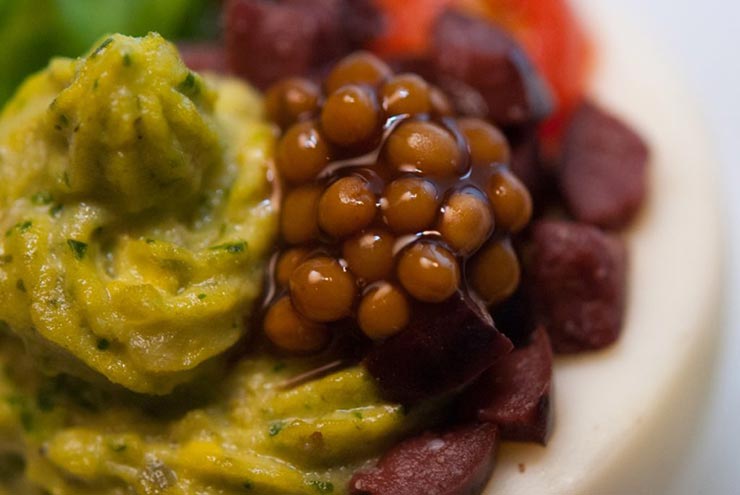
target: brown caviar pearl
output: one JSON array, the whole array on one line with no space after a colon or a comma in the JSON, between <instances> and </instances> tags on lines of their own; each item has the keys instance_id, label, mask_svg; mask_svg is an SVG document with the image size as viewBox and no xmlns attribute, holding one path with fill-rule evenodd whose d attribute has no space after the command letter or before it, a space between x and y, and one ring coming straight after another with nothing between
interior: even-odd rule
<instances>
[{"instance_id":1,"label":"brown caviar pearl","mask_svg":"<svg viewBox=\"0 0 740 495\"><path fill-rule=\"evenodd\" d=\"M358 323L362 331L373 340L385 339L403 330L408 325L410 318L410 306L406 296L401 289L387 282L382 282L369 289L362 299L358 311Z\"/></svg>"},{"instance_id":2,"label":"brown caviar pearl","mask_svg":"<svg viewBox=\"0 0 740 495\"><path fill-rule=\"evenodd\" d=\"M297 353L309 353L321 350L328 344L330 335L326 325L309 321L300 315L294 308L289 297L284 296L272 304L265 315L264 324L264 332L273 344L286 351Z\"/></svg>"},{"instance_id":3,"label":"brown caviar pearl","mask_svg":"<svg viewBox=\"0 0 740 495\"><path fill-rule=\"evenodd\" d=\"M444 92L440 89L438 87L432 86L429 91L429 97L432 111L436 117L446 117L454 115L454 108L450 100Z\"/></svg>"},{"instance_id":4,"label":"brown caviar pearl","mask_svg":"<svg viewBox=\"0 0 740 495\"><path fill-rule=\"evenodd\" d=\"M413 115L423 113L429 113L431 110L431 105L429 93L429 86L426 81L417 75L413 74L402 74L392 78L383 87L381 92L384 110L388 116L406 114Z\"/></svg>"},{"instance_id":5,"label":"brown caviar pearl","mask_svg":"<svg viewBox=\"0 0 740 495\"><path fill-rule=\"evenodd\" d=\"M430 181L416 177L404 177L395 180L386 187L384 198L381 202L384 220L393 231L400 234L407 233L416 233L426 230L432 226L439 210L439 196L436 186Z\"/></svg>"},{"instance_id":6,"label":"brown caviar pearl","mask_svg":"<svg viewBox=\"0 0 740 495\"><path fill-rule=\"evenodd\" d=\"M265 96L265 106L267 117L284 129L296 123L302 116L309 115L317 110L320 97L320 88L314 83L304 78L289 78L274 85L268 90Z\"/></svg>"},{"instance_id":7,"label":"brown caviar pearl","mask_svg":"<svg viewBox=\"0 0 740 495\"><path fill-rule=\"evenodd\" d=\"M422 302L437 303L445 301L455 293L460 283L460 272L458 263L453 254L443 247L435 243L422 241L416 243L402 253L398 266L397 272L400 282L410 295Z\"/></svg>"},{"instance_id":8,"label":"brown caviar pearl","mask_svg":"<svg viewBox=\"0 0 740 495\"><path fill-rule=\"evenodd\" d=\"M468 255L478 250L492 234L494 223L490 205L484 194L473 188L466 188L451 195L445 204L438 228L440 233L450 247L460 254Z\"/></svg>"},{"instance_id":9,"label":"brown caviar pearl","mask_svg":"<svg viewBox=\"0 0 740 495\"><path fill-rule=\"evenodd\" d=\"M286 251L281 254L277 262L275 272L275 280L280 287L285 287L289 284L289 279L294 270L304 261L309 257L310 253L307 249L299 248L294 248Z\"/></svg>"},{"instance_id":10,"label":"brown caviar pearl","mask_svg":"<svg viewBox=\"0 0 740 495\"><path fill-rule=\"evenodd\" d=\"M318 213L319 225L324 232L335 238L342 238L361 230L372 222L376 213L376 199L368 182L359 176L349 176L340 179L329 186L323 194L319 202Z\"/></svg>"},{"instance_id":11,"label":"brown caviar pearl","mask_svg":"<svg viewBox=\"0 0 740 495\"><path fill-rule=\"evenodd\" d=\"M343 86L350 84L363 84L376 87L389 77L392 73L388 65L376 56L368 52L357 52L345 58L337 63L324 82L326 94L331 94Z\"/></svg>"},{"instance_id":12,"label":"brown caviar pearl","mask_svg":"<svg viewBox=\"0 0 740 495\"><path fill-rule=\"evenodd\" d=\"M330 95L324 105L321 115L322 128L327 138L335 144L344 147L356 146L371 141L380 131L380 110L377 103L375 94L370 88L354 85L349 85L341 88Z\"/></svg>"},{"instance_id":13,"label":"brown caviar pearl","mask_svg":"<svg viewBox=\"0 0 740 495\"><path fill-rule=\"evenodd\" d=\"M309 185L296 188L286 195L283 203L281 215L281 229L283 237L288 244L302 244L314 240L319 237L318 214L318 207L322 189L317 185Z\"/></svg>"},{"instance_id":14,"label":"brown caviar pearl","mask_svg":"<svg viewBox=\"0 0 740 495\"><path fill-rule=\"evenodd\" d=\"M481 119L472 118L458 119L458 126L468 142L471 154L471 158L474 165L504 164L508 164L510 160L510 149L506 138L499 129Z\"/></svg>"},{"instance_id":15,"label":"brown caviar pearl","mask_svg":"<svg viewBox=\"0 0 740 495\"><path fill-rule=\"evenodd\" d=\"M474 257L470 266L469 279L473 288L486 304L491 305L501 302L510 296L517 288L520 278L520 268L516 253L508 239L488 244Z\"/></svg>"},{"instance_id":16,"label":"brown caviar pearl","mask_svg":"<svg viewBox=\"0 0 740 495\"><path fill-rule=\"evenodd\" d=\"M327 257L317 257L304 262L293 271L289 282L291 298L296 309L304 316L314 322L331 322L339 320L350 315L356 295L356 286L354 278L337 260Z\"/></svg>"},{"instance_id":17,"label":"brown caviar pearl","mask_svg":"<svg viewBox=\"0 0 740 495\"><path fill-rule=\"evenodd\" d=\"M394 264L394 250L395 239L391 234L378 230L373 230L358 235L346 241L343 246L343 256L353 274L358 278L368 282L373 282L387 278L392 275Z\"/></svg>"},{"instance_id":18,"label":"brown caviar pearl","mask_svg":"<svg viewBox=\"0 0 740 495\"><path fill-rule=\"evenodd\" d=\"M295 124L288 129L278 144L276 155L276 164L283 178L289 182L296 184L308 182L315 178L329 162L331 153L325 137L319 130L316 121L309 121Z\"/></svg>"},{"instance_id":19,"label":"brown caviar pearl","mask_svg":"<svg viewBox=\"0 0 740 495\"><path fill-rule=\"evenodd\" d=\"M414 172L439 177L451 177L461 172L463 161L458 144L454 136L442 127L434 123L419 121L406 121L398 126L391 134L387 140L385 151L386 160L395 169L402 172Z\"/></svg>"},{"instance_id":20,"label":"brown caviar pearl","mask_svg":"<svg viewBox=\"0 0 740 495\"><path fill-rule=\"evenodd\" d=\"M501 168L493 173L488 180L487 193L494 210L495 220L497 228L510 232L518 232L524 228L530 220L532 212L532 200L528 190L523 184L512 172L505 168Z\"/></svg>"}]
</instances>

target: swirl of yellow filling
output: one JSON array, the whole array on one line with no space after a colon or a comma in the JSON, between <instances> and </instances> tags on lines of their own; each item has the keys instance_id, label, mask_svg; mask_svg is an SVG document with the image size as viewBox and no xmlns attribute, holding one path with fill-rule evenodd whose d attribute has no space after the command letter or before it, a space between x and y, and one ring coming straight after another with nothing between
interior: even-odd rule
<instances>
[{"instance_id":1,"label":"swirl of yellow filling","mask_svg":"<svg viewBox=\"0 0 740 495\"><path fill-rule=\"evenodd\" d=\"M274 130L262 121L260 97L241 82L213 76L202 77L186 69L173 45L154 33L140 39L111 35L80 60L56 59L46 69L28 80L0 114L0 320L23 339L38 363L49 371L71 373L88 379L100 375L135 392L165 395L215 361L247 332L245 317L260 291L264 263L273 242L277 206L272 199L271 170Z\"/></svg>"}]
</instances>

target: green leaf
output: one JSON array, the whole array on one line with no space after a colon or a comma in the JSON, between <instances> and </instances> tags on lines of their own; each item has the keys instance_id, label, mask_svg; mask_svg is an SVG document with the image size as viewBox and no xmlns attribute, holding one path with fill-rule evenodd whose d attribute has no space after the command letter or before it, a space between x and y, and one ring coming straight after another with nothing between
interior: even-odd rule
<instances>
[{"instance_id":1,"label":"green leaf","mask_svg":"<svg viewBox=\"0 0 740 495\"><path fill-rule=\"evenodd\" d=\"M64 207L60 204L59 204L52 206L49 210L49 214L53 217L58 217L61 213Z\"/></svg>"},{"instance_id":2,"label":"green leaf","mask_svg":"<svg viewBox=\"0 0 740 495\"><path fill-rule=\"evenodd\" d=\"M268 431L269 435L269 436L273 437L279 434L282 430L284 426L282 422L278 421L271 423Z\"/></svg>"},{"instance_id":3,"label":"green leaf","mask_svg":"<svg viewBox=\"0 0 740 495\"><path fill-rule=\"evenodd\" d=\"M0 96L0 106L11 96L17 86L27 75L44 67L52 56L79 56L89 49L91 44L106 34L117 33L139 36L155 31L170 39L207 32L215 37L214 27L219 13L218 2L212 0L0 0Z\"/></svg>"},{"instance_id":4,"label":"green leaf","mask_svg":"<svg viewBox=\"0 0 740 495\"><path fill-rule=\"evenodd\" d=\"M31 198L32 203L39 206L42 205L50 205L53 200L51 193L47 191L42 191L34 194Z\"/></svg>"},{"instance_id":5,"label":"green leaf","mask_svg":"<svg viewBox=\"0 0 740 495\"><path fill-rule=\"evenodd\" d=\"M89 57L94 58L99 54L105 50L108 46L112 44L114 40L112 40L114 39L109 37L102 42L93 52ZM66 118L63 114L62 116L66 121Z\"/></svg>"},{"instance_id":6,"label":"green leaf","mask_svg":"<svg viewBox=\"0 0 740 495\"><path fill-rule=\"evenodd\" d=\"M247 247L247 243L243 241L239 242L227 243L211 247L210 250L223 250L231 254L235 254L244 252Z\"/></svg>"},{"instance_id":7,"label":"green leaf","mask_svg":"<svg viewBox=\"0 0 740 495\"><path fill-rule=\"evenodd\" d=\"M4 1L0 9L0 75L0 106L12 93L25 76L44 67L59 44L57 37L57 20L52 0L39 0L35 1L19 0Z\"/></svg>"},{"instance_id":8,"label":"green leaf","mask_svg":"<svg viewBox=\"0 0 740 495\"><path fill-rule=\"evenodd\" d=\"M333 483L326 481L316 480L308 481L308 485L312 487L319 493L324 494L333 493L334 489Z\"/></svg>"},{"instance_id":9,"label":"green leaf","mask_svg":"<svg viewBox=\"0 0 740 495\"><path fill-rule=\"evenodd\" d=\"M67 243L70 248L74 253L77 260L81 260L85 257L87 250L88 246L86 243L72 239L68 239Z\"/></svg>"},{"instance_id":10,"label":"green leaf","mask_svg":"<svg viewBox=\"0 0 740 495\"><path fill-rule=\"evenodd\" d=\"M110 447L113 452L119 453L123 452L127 449L127 445L125 443L119 442L117 443L112 443L111 442Z\"/></svg>"}]
</instances>

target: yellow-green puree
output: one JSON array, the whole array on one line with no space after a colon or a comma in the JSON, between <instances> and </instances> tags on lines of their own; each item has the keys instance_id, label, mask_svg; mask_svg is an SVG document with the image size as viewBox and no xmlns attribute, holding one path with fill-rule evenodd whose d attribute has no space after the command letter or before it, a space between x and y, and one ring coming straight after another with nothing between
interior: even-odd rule
<instances>
[{"instance_id":1,"label":"yellow-green puree","mask_svg":"<svg viewBox=\"0 0 740 495\"><path fill-rule=\"evenodd\" d=\"M274 241L277 210L270 178L275 131L261 119L261 98L243 83L228 78L195 74L185 67L174 47L155 33L141 39L111 35L79 60L57 59L22 86L0 116L0 434L0 494L40 489L54 495L306 494L343 493L352 471L420 423L421 414L381 400L373 380L358 366L287 389L281 384L312 366L306 359L281 360L242 345L241 359L234 358L236 342L248 342L250 314L259 297L265 265Z\"/></svg>"},{"instance_id":2,"label":"yellow-green puree","mask_svg":"<svg viewBox=\"0 0 740 495\"><path fill-rule=\"evenodd\" d=\"M142 39L114 36L104 41L83 60L53 60L48 69L28 80L0 116L0 260L0 317L21 337L43 367L90 377L98 373L127 388L141 393L165 394L194 375L202 364L228 350L246 332L243 315L260 292L262 261L271 245L276 214L267 177L273 137L269 127L260 122L258 97L242 84L222 79L204 79L185 68L174 47L155 34Z\"/></svg>"},{"instance_id":3,"label":"yellow-green puree","mask_svg":"<svg viewBox=\"0 0 740 495\"><path fill-rule=\"evenodd\" d=\"M227 494L314 495L325 493L343 494L352 471L419 423L422 411L408 412L400 406L387 404L379 397L374 382L361 367L351 368L285 391L279 385L303 368L299 361L283 363L267 356L244 359L209 394L202 390L205 386L169 398L147 399L120 392L110 392L66 376L51 378L28 372L29 363L10 358L22 352L15 341L4 338L0 358L8 364L0 382L0 432L8 452L19 452L27 458L26 478L55 495L118 495L129 494L204 495Z\"/></svg>"}]
</instances>

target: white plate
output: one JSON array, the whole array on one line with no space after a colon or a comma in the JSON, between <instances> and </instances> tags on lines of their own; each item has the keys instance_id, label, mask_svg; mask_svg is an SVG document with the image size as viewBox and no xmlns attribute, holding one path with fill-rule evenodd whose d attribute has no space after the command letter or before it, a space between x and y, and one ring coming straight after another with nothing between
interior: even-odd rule
<instances>
[{"instance_id":1,"label":"white plate","mask_svg":"<svg viewBox=\"0 0 740 495\"><path fill-rule=\"evenodd\" d=\"M554 391L555 427L548 447L505 443L499 454L498 464L485 495L589 495L659 493L690 443L697 413L701 412L717 330L717 317L720 298L723 237L713 148L709 146L705 131L676 75L646 37L617 14L594 0L574 1L595 41L598 58L593 88L595 99L637 128L648 141L652 150L650 202L627 236L631 259L627 320L619 343L607 351L556 361Z\"/></svg>"}]
</instances>

